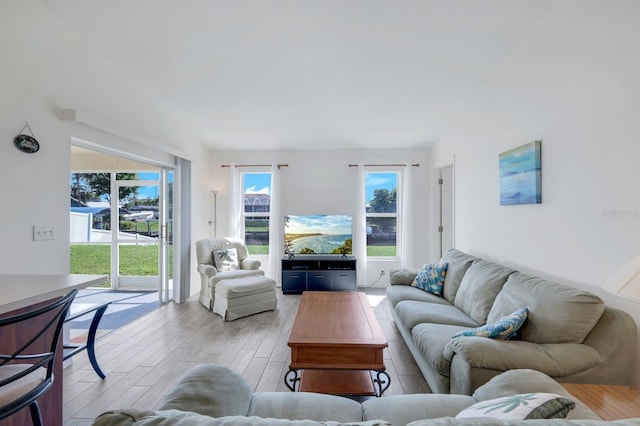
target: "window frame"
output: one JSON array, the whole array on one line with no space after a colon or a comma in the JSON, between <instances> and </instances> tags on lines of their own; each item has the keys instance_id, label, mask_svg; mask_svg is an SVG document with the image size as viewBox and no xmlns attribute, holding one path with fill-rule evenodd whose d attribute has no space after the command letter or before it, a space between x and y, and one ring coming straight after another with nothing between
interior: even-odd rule
<instances>
[{"instance_id":1,"label":"window frame","mask_svg":"<svg viewBox=\"0 0 640 426\"><path fill-rule=\"evenodd\" d=\"M400 259L400 248L402 244L400 231L401 227L401 210L403 207L402 203L403 201L401 196L402 192L402 178L403 172L401 167L390 167L370 166L365 169L365 201L365 216L364 220L366 229L369 218L395 218L395 255L386 256L376 255L368 255L369 249L368 239L365 236L365 252L367 260L377 260L396 261ZM366 196L368 187L368 178L369 174L379 174L382 173L396 174L396 195L395 212L391 213L371 213L366 210L366 205L369 201Z\"/></svg>"},{"instance_id":2,"label":"window frame","mask_svg":"<svg viewBox=\"0 0 640 426\"><path fill-rule=\"evenodd\" d=\"M273 177L270 169L266 169L262 170L256 169L249 171L240 171L240 179L241 183L240 187L242 202L242 219L241 217L243 239L248 247L247 235L246 222L247 218L260 218L267 217L267 234L269 234L270 223L272 219L271 214L271 196ZM269 211L255 211L255 206L264 206L267 204L256 203L254 199L253 208L254 211L250 212L245 211L246 206L250 205L245 197L245 177L248 175L269 175L269 192L268 196L269 204ZM250 253L252 258L259 257L267 258L270 253L269 239L268 237L266 247L266 253Z\"/></svg>"}]
</instances>

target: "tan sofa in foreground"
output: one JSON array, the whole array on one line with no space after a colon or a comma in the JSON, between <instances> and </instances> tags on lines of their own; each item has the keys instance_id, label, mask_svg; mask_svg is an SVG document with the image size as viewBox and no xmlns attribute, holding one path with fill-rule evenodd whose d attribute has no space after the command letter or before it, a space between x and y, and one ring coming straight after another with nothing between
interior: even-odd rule
<instances>
[{"instance_id":1,"label":"tan sofa in foreground","mask_svg":"<svg viewBox=\"0 0 640 426\"><path fill-rule=\"evenodd\" d=\"M302 392L264 392L252 393L250 386L241 375L225 367L209 364L197 366L188 371L165 397L157 411L129 409L115 410L104 413L93 422L94 426L118 426L185 425L194 426L265 425L302 426L335 425L402 425L421 426L446 425L518 425L523 426L552 425L571 425L596 426L609 424L619 426L640 425L640 418L608 422L600 420L594 412L575 399L559 384L544 374L531 370L515 370L500 374L476 390L472 396L464 395L423 394L387 396L367 400L362 403L344 397ZM502 420L494 417L482 418L454 418L462 412L477 403L487 404L498 398L533 393L551 393L566 399L576 406L569 411L567 419L537 420Z\"/></svg>"}]
</instances>

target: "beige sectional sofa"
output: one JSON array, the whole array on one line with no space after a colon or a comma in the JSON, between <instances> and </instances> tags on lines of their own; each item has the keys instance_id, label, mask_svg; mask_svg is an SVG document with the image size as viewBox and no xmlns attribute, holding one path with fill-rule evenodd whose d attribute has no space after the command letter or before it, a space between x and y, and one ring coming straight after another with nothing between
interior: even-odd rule
<instances>
[{"instance_id":1,"label":"beige sectional sofa","mask_svg":"<svg viewBox=\"0 0 640 426\"><path fill-rule=\"evenodd\" d=\"M347 425L371 426L375 425L420 426L447 425L511 425L530 426L545 425L598 426L608 424L620 426L631 425L640 426L640 418L607 422L600 420L596 414L571 396L561 385L542 373L531 370L514 370L498 375L475 391L473 396L463 395L422 394L387 396L367 400L361 403L344 397L302 392L264 392L252 393L249 384L237 373L225 367L205 363L193 368L185 374L161 402L159 410L144 410L128 409L105 412L94 421L94 426L175 426L284 425L288 426ZM503 420L493 417L455 419L460 412L480 402L487 404L496 398L540 392L551 393L568 398L575 406L565 419L541 420Z\"/></svg>"},{"instance_id":2,"label":"beige sectional sofa","mask_svg":"<svg viewBox=\"0 0 640 426\"><path fill-rule=\"evenodd\" d=\"M440 261L448 263L442 298L411 285L420 269L395 269L390 271L390 285L387 289L387 295L395 322L432 391L436 393L451 393L471 395L477 388L502 372L513 369L531 369L540 371L560 382L619 384L628 384L635 357L637 332L635 323L628 313L606 306L597 295L562 284L526 275L504 266L475 257L452 248ZM472 336L450 337L460 331L490 324L522 307L528 308L528 316L515 340L504 340Z\"/></svg>"}]
</instances>

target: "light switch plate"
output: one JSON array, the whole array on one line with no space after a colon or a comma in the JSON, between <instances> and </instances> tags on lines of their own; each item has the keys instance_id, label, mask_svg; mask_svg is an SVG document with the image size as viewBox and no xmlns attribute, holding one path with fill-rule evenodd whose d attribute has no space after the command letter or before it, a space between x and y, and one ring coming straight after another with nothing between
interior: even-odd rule
<instances>
[{"instance_id":1,"label":"light switch plate","mask_svg":"<svg viewBox=\"0 0 640 426\"><path fill-rule=\"evenodd\" d=\"M37 226L33 225L33 241L55 240L56 236L56 230L55 226Z\"/></svg>"}]
</instances>

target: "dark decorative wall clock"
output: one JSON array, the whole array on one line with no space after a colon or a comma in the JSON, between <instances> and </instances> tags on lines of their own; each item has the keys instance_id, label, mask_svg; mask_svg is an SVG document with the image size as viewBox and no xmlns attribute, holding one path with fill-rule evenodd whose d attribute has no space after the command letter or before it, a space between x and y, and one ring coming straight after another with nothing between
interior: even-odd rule
<instances>
[{"instance_id":1,"label":"dark decorative wall clock","mask_svg":"<svg viewBox=\"0 0 640 426\"><path fill-rule=\"evenodd\" d=\"M40 148L40 144L35 138L31 129L28 123L26 124L18 135L14 137L14 144L18 150L27 153L36 153ZM26 128L29 131L30 135L23 133Z\"/></svg>"}]
</instances>

